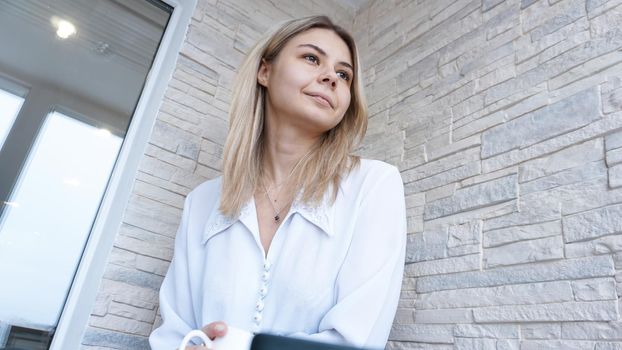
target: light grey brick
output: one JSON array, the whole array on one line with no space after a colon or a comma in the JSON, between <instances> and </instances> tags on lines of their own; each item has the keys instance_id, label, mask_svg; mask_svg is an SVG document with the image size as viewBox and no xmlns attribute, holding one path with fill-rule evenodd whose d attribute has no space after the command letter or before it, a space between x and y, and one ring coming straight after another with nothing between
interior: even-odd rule
<instances>
[{"instance_id":1,"label":"light grey brick","mask_svg":"<svg viewBox=\"0 0 622 350\"><path fill-rule=\"evenodd\" d=\"M528 147L521 149L517 149L482 160L482 170L484 173L494 171L532 159L567 147L578 142L603 135L610 131L619 129L622 125L622 113L616 112L605 116L599 120L577 130L566 133Z\"/></svg>"},{"instance_id":2,"label":"light grey brick","mask_svg":"<svg viewBox=\"0 0 622 350\"><path fill-rule=\"evenodd\" d=\"M594 350L622 350L622 341L618 341L614 342L600 342L596 343Z\"/></svg>"},{"instance_id":3,"label":"light grey brick","mask_svg":"<svg viewBox=\"0 0 622 350\"><path fill-rule=\"evenodd\" d=\"M415 309L415 323L420 324L446 324L473 323L472 309L447 309L425 310L421 310Z\"/></svg>"},{"instance_id":4,"label":"light grey brick","mask_svg":"<svg viewBox=\"0 0 622 350\"><path fill-rule=\"evenodd\" d=\"M526 323L520 325L521 334L524 339L557 339L561 338L561 323Z\"/></svg>"},{"instance_id":5,"label":"light grey brick","mask_svg":"<svg viewBox=\"0 0 622 350\"><path fill-rule=\"evenodd\" d=\"M196 163L194 159L189 159L178 154L162 148L156 145L148 144L145 150L145 155L151 156L169 164L174 165L178 169L183 169L188 171L192 171ZM184 143L194 143L198 142L197 137L192 139L179 142L178 149L184 146Z\"/></svg>"},{"instance_id":6,"label":"light grey brick","mask_svg":"<svg viewBox=\"0 0 622 350\"><path fill-rule=\"evenodd\" d=\"M620 233L615 235L606 236L587 241L566 244L566 258L572 258L599 255L616 253L617 252L622 252L622 239Z\"/></svg>"},{"instance_id":7,"label":"light grey brick","mask_svg":"<svg viewBox=\"0 0 622 350\"><path fill-rule=\"evenodd\" d=\"M573 82L590 76L594 76L605 70L622 62L622 52L614 51L604 55L594 58L555 77L549 80L549 86L551 90L557 90Z\"/></svg>"},{"instance_id":8,"label":"light grey brick","mask_svg":"<svg viewBox=\"0 0 622 350\"><path fill-rule=\"evenodd\" d=\"M476 322L484 322L488 323L497 322L538 322L551 321L555 322L560 321L613 321L618 319L616 307L616 302L610 301L595 301L593 302L575 302L533 305L504 306L488 307L473 310Z\"/></svg>"},{"instance_id":9,"label":"light grey brick","mask_svg":"<svg viewBox=\"0 0 622 350\"><path fill-rule=\"evenodd\" d=\"M560 200L545 192L536 192L525 195L521 195L519 202L520 211L489 219L484 221L484 232L496 229L514 226L534 224L544 222L553 221L561 219L561 209Z\"/></svg>"},{"instance_id":10,"label":"light grey brick","mask_svg":"<svg viewBox=\"0 0 622 350\"><path fill-rule=\"evenodd\" d=\"M421 192L445 185L464 179L468 178L481 173L481 162L477 161L455 168L451 169L443 173L435 175L413 182L405 184L405 194L407 195Z\"/></svg>"},{"instance_id":11,"label":"light grey brick","mask_svg":"<svg viewBox=\"0 0 622 350\"><path fill-rule=\"evenodd\" d=\"M127 283L128 284L151 289L158 290L164 277L149 273L132 269L114 265L108 265L104 274L104 278L110 279L115 281Z\"/></svg>"},{"instance_id":12,"label":"light grey brick","mask_svg":"<svg viewBox=\"0 0 622 350\"><path fill-rule=\"evenodd\" d=\"M93 327L88 327L85 331L82 340L82 344L109 347L117 349L149 349L148 338L143 336L133 335L125 333L106 330Z\"/></svg>"},{"instance_id":13,"label":"light grey brick","mask_svg":"<svg viewBox=\"0 0 622 350\"><path fill-rule=\"evenodd\" d=\"M526 182L564 170L584 165L584 164L603 159L603 144L602 139L595 139L559 151L547 156L542 157L523 163L519 168L519 182Z\"/></svg>"},{"instance_id":14,"label":"light grey brick","mask_svg":"<svg viewBox=\"0 0 622 350\"><path fill-rule=\"evenodd\" d=\"M497 350L497 342L495 339L479 338L466 338L456 337L454 344L454 349L459 350L477 349L486 350Z\"/></svg>"},{"instance_id":15,"label":"light grey brick","mask_svg":"<svg viewBox=\"0 0 622 350\"><path fill-rule=\"evenodd\" d=\"M176 208L183 209L183 207L185 196L175 193L163 188L141 181L137 180L134 184L134 192L142 196L164 204L172 206Z\"/></svg>"},{"instance_id":16,"label":"light grey brick","mask_svg":"<svg viewBox=\"0 0 622 350\"><path fill-rule=\"evenodd\" d=\"M509 244L498 247L484 249L483 255L484 265L485 269L499 266L530 263L540 261L560 259L564 257L563 241L561 235L539 239L523 241Z\"/></svg>"},{"instance_id":17,"label":"light grey brick","mask_svg":"<svg viewBox=\"0 0 622 350\"><path fill-rule=\"evenodd\" d=\"M108 330L128 333L136 335L149 336L151 329L151 323L144 322L132 319L117 316L112 314L101 317L97 316L92 316L89 320L89 325L95 327Z\"/></svg>"},{"instance_id":18,"label":"light grey brick","mask_svg":"<svg viewBox=\"0 0 622 350\"><path fill-rule=\"evenodd\" d=\"M603 112L608 114L622 110L622 88L618 88L614 90L603 94Z\"/></svg>"},{"instance_id":19,"label":"light grey brick","mask_svg":"<svg viewBox=\"0 0 622 350\"><path fill-rule=\"evenodd\" d=\"M562 324L562 338L570 339L591 340L622 339L622 322L618 321L612 322L570 322Z\"/></svg>"},{"instance_id":20,"label":"light grey brick","mask_svg":"<svg viewBox=\"0 0 622 350\"><path fill-rule=\"evenodd\" d=\"M453 325L438 325L424 324L420 325L414 324L412 325L393 325L389 337L389 339L397 341L409 341L431 343L440 343L451 344L454 342L453 331Z\"/></svg>"},{"instance_id":21,"label":"light grey brick","mask_svg":"<svg viewBox=\"0 0 622 350\"><path fill-rule=\"evenodd\" d=\"M91 312L92 315L101 316L105 316L108 311L109 306L112 301L112 298L110 294L100 292L97 296L95 302L95 304Z\"/></svg>"},{"instance_id":22,"label":"light grey brick","mask_svg":"<svg viewBox=\"0 0 622 350\"><path fill-rule=\"evenodd\" d=\"M517 339L498 339L496 342L496 350L519 350L520 346L520 341Z\"/></svg>"},{"instance_id":23,"label":"light grey brick","mask_svg":"<svg viewBox=\"0 0 622 350\"><path fill-rule=\"evenodd\" d=\"M431 160L437 159L448 155L456 153L460 151L478 146L481 144L481 139L480 135L475 135L470 137L462 139L456 142L454 142L444 147L433 149L428 150L428 159Z\"/></svg>"},{"instance_id":24,"label":"light grey brick","mask_svg":"<svg viewBox=\"0 0 622 350\"><path fill-rule=\"evenodd\" d=\"M522 225L488 231L483 234L483 246L487 248L525 240L561 235L562 233L562 226L560 220L528 225Z\"/></svg>"},{"instance_id":25,"label":"light grey brick","mask_svg":"<svg viewBox=\"0 0 622 350\"><path fill-rule=\"evenodd\" d=\"M411 277L416 277L430 275L434 275L467 271L479 270L481 267L481 261L480 254L471 254L456 257L452 257L426 261L412 263L405 266L405 275Z\"/></svg>"},{"instance_id":26,"label":"light grey brick","mask_svg":"<svg viewBox=\"0 0 622 350\"><path fill-rule=\"evenodd\" d=\"M141 308L150 309L154 309L158 301L158 291L148 288L131 285L127 283L106 279L102 279L100 291L100 295L111 296L112 300Z\"/></svg>"},{"instance_id":27,"label":"light grey brick","mask_svg":"<svg viewBox=\"0 0 622 350\"><path fill-rule=\"evenodd\" d=\"M478 220L458 225L453 225L448 228L448 242L447 244L449 256L456 256L482 252L480 248L482 239L482 221Z\"/></svg>"},{"instance_id":28,"label":"light grey brick","mask_svg":"<svg viewBox=\"0 0 622 350\"><path fill-rule=\"evenodd\" d=\"M558 12L559 14L549 19L531 31L530 34L532 42L538 41L544 36L554 32L567 25L576 21L578 18L586 16L586 10L583 1L578 1L576 0L571 2L565 9Z\"/></svg>"},{"instance_id":29,"label":"light grey brick","mask_svg":"<svg viewBox=\"0 0 622 350\"><path fill-rule=\"evenodd\" d=\"M620 148L616 149L610 150L606 152L606 160L607 166L611 167L617 164L622 162L622 148Z\"/></svg>"},{"instance_id":30,"label":"light grey brick","mask_svg":"<svg viewBox=\"0 0 622 350\"><path fill-rule=\"evenodd\" d=\"M609 206L613 204L622 202L622 192L618 189L611 189L607 191L607 178L604 176L595 178L591 180L562 186L542 192L541 193L558 198L561 204L562 211L562 215L570 215L581 212ZM580 198L582 199L579 201L575 199Z\"/></svg>"},{"instance_id":31,"label":"light grey brick","mask_svg":"<svg viewBox=\"0 0 622 350\"><path fill-rule=\"evenodd\" d=\"M131 225L123 224L115 240L115 247L119 248L140 254L171 261L173 254L173 250L174 238L155 234L152 233Z\"/></svg>"},{"instance_id":32,"label":"light grey brick","mask_svg":"<svg viewBox=\"0 0 622 350\"><path fill-rule=\"evenodd\" d=\"M424 219L428 220L458 213L463 211L475 209L485 206L489 206L517 198L517 176L512 175L484 183L475 185L457 190L455 195L451 197L441 199L427 204L425 208Z\"/></svg>"},{"instance_id":33,"label":"light grey brick","mask_svg":"<svg viewBox=\"0 0 622 350\"><path fill-rule=\"evenodd\" d=\"M612 259L606 255L594 257L539 263L535 263L528 265L499 268L487 271L467 272L444 275L421 277L418 281L416 290L420 293L425 293L442 290L492 286L497 286L506 284L550 281L564 279L575 279L612 276L615 272Z\"/></svg>"},{"instance_id":34,"label":"light grey brick","mask_svg":"<svg viewBox=\"0 0 622 350\"><path fill-rule=\"evenodd\" d=\"M170 237L175 237L181 216L181 209L168 206L148 198L133 194L128 202L124 219L124 223L156 233Z\"/></svg>"},{"instance_id":35,"label":"light grey brick","mask_svg":"<svg viewBox=\"0 0 622 350\"><path fill-rule=\"evenodd\" d=\"M402 178L405 183L407 183L418 180L438 174L459 166L464 165L479 160L479 149L475 148L471 148L464 151L453 154L435 161L431 161L427 163L408 170L402 171Z\"/></svg>"},{"instance_id":36,"label":"light grey brick","mask_svg":"<svg viewBox=\"0 0 622 350\"><path fill-rule=\"evenodd\" d=\"M620 219L622 216L622 205L614 205L570 216L564 217L562 221L565 242L575 242L607 235L622 232L622 222Z\"/></svg>"},{"instance_id":37,"label":"light grey brick","mask_svg":"<svg viewBox=\"0 0 622 350\"><path fill-rule=\"evenodd\" d=\"M111 314L125 318L145 322L150 323L150 324L154 322L156 314L155 308L148 309L144 308L140 308L130 305L113 301L110 305L109 310L110 314Z\"/></svg>"},{"instance_id":38,"label":"light grey brick","mask_svg":"<svg viewBox=\"0 0 622 350\"><path fill-rule=\"evenodd\" d=\"M594 89L588 89L549 106L510 121L486 131L482 134L482 157L485 158L517 148L524 148L544 140L564 133L588 124L600 118L598 90ZM558 123L561 117L565 120L563 124Z\"/></svg>"},{"instance_id":39,"label":"light grey brick","mask_svg":"<svg viewBox=\"0 0 622 350\"><path fill-rule=\"evenodd\" d=\"M396 324L413 324L415 321L414 315L415 311L410 306L408 307L400 307L398 306L394 320L395 325Z\"/></svg>"},{"instance_id":40,"label":"light grey brick","mask_svg":"<svg viewBox=\"0 0 622 350\"><path fill-rule=\"evenodd\" d=\"M457 183L453 183L435 188L425 192L426 202L431 202L439 199L449 197L454 195L458 185Z\"/></svg>"},{"instance_id":41,"label":"light grey brick","mask_svg":"<svg viewBox=\"0 0 622 350\"><path fill-rule=\"evenodd\" d=\"M596 343L587 341L565 340L529 340L527 341L521 341L521 350L593 350Z\"/></svg>"},{"instance_id":42,"label":"light grey brick","mask_svg":"<svg viewBox=\"0 0 622 350\"><path fill-rule=\"evenodd\" d=\"M611 278L607 278L605 279L596 279L572 281L572 287L576 301L586 301L609 300L615 300L617 297L615 280Z\"/></svg>"},{"instance_id":43,"label":"light grey brick","mask_svg":"<svg viewBox=\"0 0 622 350\"><path fill-rule=\"evenodd\" d=\"M509 167L507 168L498 170L498 171L473 176L464 180L460 181L459 186L461 188L471 186L473 185L491 181L492 180L501 178L507 176L514 175L518 174L518 167Z\"/></svg>"},{"instance_id":44,"label":"light grey brick","mask_svg":"<svg viewBox=\"0 0 622 350\"><path fill-rule=\"evenodd\" d=\"M446 229L439 229L441 230L426 231L419 233L409 234L407 240L406 263L410 263L443 258L447 256L447 244L448 238Z\"/></svg>"},{"instance_id":45,"label":"light grey brick","mask_svg":"<svg viewBox=\"0 0 622 350\"><path fill-rule=\"evenodd\" d=\"M430 293L420 294L415 303L415 309L464 308L470 307L474 308L487 306L510 305L516 305L546 303L568 302L574 300L570 283L567 281L553 281L555 282L534 283L463 289L436 291Z\"/></svg>"},{"instance_id":46,"label":"light grey brick","mask_svg":"<svg viewBox=\"0 0 622 350\"><path fill-rule=\"evenodd\" d=\"M156 275L163 276L165 275L168 269L169 261L155 258L143 255L138 255L136 258L136 268L139 270L151 273Z\"/></svg>"},{"instance_id":47,"label":"light grey brick","mask_svg":"<svg viewBox=\"0 0 622 350\"><path fill-rule=\"evenodd\" d=\"M610 151L617 148L621 148L622 146L622 132L615 132L606 136L605 137L605 150Z\"/></svg>"},{"instance_id":48,"label":"light grey brick","mask_svg":"<svg viewBox=\"0 0 622 350\"><path fill-rule=\"evenodd\" d=\"M596 178L601 178L606 176L607 169L603 161L596 161L594 162L586 163L572 168L563 170L557 173L536 179L531 181L520 184L520 191L522 194L526 194L534 192L540 192L555 188L562 186L586 182Z\"/></svg>"},{"instance_id":49,"label":"light grey brick","mask_svg":"<svg viewBox=\"0 0 622 350\"><path fill-rule=\"evenodd\" d=\"M621 164L608 168L608 173L609 187L612 188L618 188L622 186L622 164Z\"/></svg>"},{"instance_id":50,"label":"light grey brick","mask_svg":"<svg viewBox=\"0 0 622 350\"><path fill-rule=\"evenodd\" d=\"M457 324L454 329L454 336L466 338L498 338L519 339L519 328L517 325L495 324L483 324L479 325L469 324Z\"/></svg>"}]
</instances>

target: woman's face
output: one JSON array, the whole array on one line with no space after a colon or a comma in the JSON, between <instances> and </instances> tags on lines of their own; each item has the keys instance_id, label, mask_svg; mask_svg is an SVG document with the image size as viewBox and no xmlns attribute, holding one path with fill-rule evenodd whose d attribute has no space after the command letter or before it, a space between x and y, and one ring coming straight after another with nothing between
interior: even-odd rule
<instances>
[{"instance_id":1,"label":"woman's face","mask_svg":"<svg viewBox=\"0 0 622 350\"><path fill-rule=\"evenodd\" d=\"M287 123L315 135L320 135L336 126L342 119L350 104L351 97L350 88L354 73L350 50L346 44L333 30L314 28L301 33L290 39L272 62L263 62L258 73L258 82L267 89L266 112L269 119L278 123Z\"/></svg>"}]
</instances>

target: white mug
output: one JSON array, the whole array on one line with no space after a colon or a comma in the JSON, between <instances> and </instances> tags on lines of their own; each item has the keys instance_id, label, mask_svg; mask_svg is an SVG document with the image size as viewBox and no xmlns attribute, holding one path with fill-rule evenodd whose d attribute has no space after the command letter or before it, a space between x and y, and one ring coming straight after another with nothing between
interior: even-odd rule
<instances>
[{"instance_id":1,"label":"white mug","mask_svg":"<svg viewBox=\"0 0 622 350\"><path fill-rule=\"evenodd\" d=\"M232 327L228 327L226 336L217 338L213 341L209 339L207 335L202 330L192 330L184 337L178 349L181 350L185 350L190 340L196 337L201 339L203 343L202 345L214 350L249 350L253 338L253 334L243 330Z\"/></svg>"}]
</instances>

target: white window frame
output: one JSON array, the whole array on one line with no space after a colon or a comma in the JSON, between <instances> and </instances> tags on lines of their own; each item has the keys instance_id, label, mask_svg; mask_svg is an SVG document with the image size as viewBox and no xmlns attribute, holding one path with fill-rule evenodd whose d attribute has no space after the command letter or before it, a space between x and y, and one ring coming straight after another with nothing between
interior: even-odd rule
<instances>
[{"instance_id":1,"label":"white window frame","mask_svg":"<svg viewBox=\"0 0 622 350\"><path fill-rule=\"evenodd\" d=\"M79 349L93 308L106 265L107 260L120 227L139 164L143 156L165 92L174 70L197 0L161 0L175 8L174 9L166 28L137 106L132 118L109 183L76 273L49 350Z\"/></svg>"}]
</instances>

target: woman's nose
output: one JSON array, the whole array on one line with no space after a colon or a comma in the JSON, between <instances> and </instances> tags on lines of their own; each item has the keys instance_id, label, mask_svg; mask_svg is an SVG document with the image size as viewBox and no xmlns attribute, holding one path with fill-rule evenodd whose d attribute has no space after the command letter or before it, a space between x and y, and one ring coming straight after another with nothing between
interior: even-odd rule
<instances>
[{"instance_id":1,"label":"woman's nose","mask_svg":"<svg viewBox=\"0 0 622 350\"><path fill-rule=\"evenodd\" d=\"M335 87L336 86L337 78L336 73L326 72L322 74L321 78L321 82L324 83L328 83L331 87Z\"/></svg>"}]
</instances>

